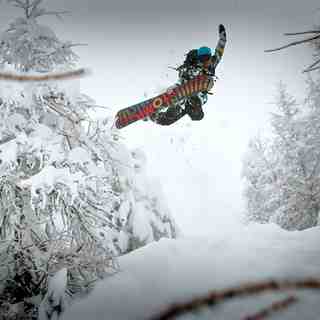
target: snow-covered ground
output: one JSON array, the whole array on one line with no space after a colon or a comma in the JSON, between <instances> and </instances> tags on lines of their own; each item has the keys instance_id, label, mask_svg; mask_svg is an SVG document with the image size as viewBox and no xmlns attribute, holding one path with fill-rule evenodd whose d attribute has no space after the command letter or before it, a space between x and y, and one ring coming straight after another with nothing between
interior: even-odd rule
<instances>
[{"instance_id":1,"label":"snow-covered ground","mask_svg":"<svg viewBox=\"0 0 320 320\"><path fill-rule=\"evenodd\" d=\"M202 295L213 289L220 289L241 284L249 281L275 279L299 279L309 276L315 277L320 276L320 249L319 245L320 233L320 227L298 232L287 232L274 225L251 225L241 226L235 231L218 232L210 238L192 237L180 238L176 240L162 239L119 258L121 270L118 274L99 283L90 296L82 301L75 303L66 313L62 320L104 320L147 319L153 314L172 302L185 301L197 295ZM251 314L286 296L282 294L270 294L248 299L241 299L220 305L211 310L207 309L198 314L185 316L184 319L242 319L246 315ZM299 302L288 309L275 314L271 319L319 319L320 311L319 299L320 292L304 291L297 294L301 298Z\"/></svg>"}]
</instances>

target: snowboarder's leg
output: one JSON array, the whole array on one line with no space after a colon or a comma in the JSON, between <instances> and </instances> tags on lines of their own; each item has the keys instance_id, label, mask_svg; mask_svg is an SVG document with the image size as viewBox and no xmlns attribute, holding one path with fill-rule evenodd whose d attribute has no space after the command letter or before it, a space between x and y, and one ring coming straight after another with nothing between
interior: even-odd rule
<instances>
[{"instance_id":1,"label":"snowboarder's leg","mask_svg":"<svg viewBox=\"0 0 320 320\"><path fill-rule=\"evenodd\" d=\"M183 109L178 105L174 107L169 107L166 111L162 112L155 113L150 116L150 119L154 122L160 125L170 125L177 121L181 118L186 114L185 110Z\"/></svg>"},{"instance_id":2,"label":"snowboarder's leg","mask_svg":"<svg viewBox=\"0 0 320 320\"><path fill-rule=\"evenodd\" d=\"M197 121L203 119L204 115L204 113L202 109L202 101L200 97L196 95L191 97L190 97L185 104L185 109L187 113L193 121Z\"/></svg>"}]
</instances>

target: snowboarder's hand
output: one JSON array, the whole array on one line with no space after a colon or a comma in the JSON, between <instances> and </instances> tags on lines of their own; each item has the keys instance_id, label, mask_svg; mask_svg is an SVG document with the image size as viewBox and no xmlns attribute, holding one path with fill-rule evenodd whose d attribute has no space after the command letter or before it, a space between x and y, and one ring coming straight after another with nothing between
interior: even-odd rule
<instances>
[{"instance_id":1,"label":"snowboarder's hand","mask_svg":"<svg viewBox=\"0 0 320 320\"><path fill-rule=\"evenodd\" d=\"M220 24L219 27L219 38L224 41L226 41L226 31L224 25Z\"/></svg>"},{"instance_id":2,"label":"snowboarder's hand","mask_svg":"<svg viewBox=\"0 0 320 320\"><path fill-rule=\"evenodd\" d=\"M220 24L219 27L219 34L222 33L226 33L226 31L224 25Z\"/></svg>"}]
</instances>

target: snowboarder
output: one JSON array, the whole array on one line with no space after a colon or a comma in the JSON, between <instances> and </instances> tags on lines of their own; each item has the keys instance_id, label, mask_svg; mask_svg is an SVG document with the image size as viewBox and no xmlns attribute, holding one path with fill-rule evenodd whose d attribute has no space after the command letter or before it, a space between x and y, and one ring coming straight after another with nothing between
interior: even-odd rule
<instances>
[{"instance_id":1,"label":"snowboarder","mask_svg":"<svg viewBox=\"0 0 320 320\"><path fill-rule=\"evenodd\" d=\"M216 47L214 53L212 53L211 49L205 46L195 49L190 50L186 55L185 61L177 70L179 73L179 84L183 83L191 79L200 74L205 74L214 77L215 75L215 70L223 55L226 42L226 33L225 28L221 23L219 26L219 39ZM203 119L204 115L202 107L207 101L207 92L201 92L200 94L194 95L187 99L183 109L178 103L176 106L170 107L164 112L155 113L149 117L151 120L161 125L170 125L178 120L187 114L189 115L192 120L199 120Z\"/></svg>"}]
</instances>

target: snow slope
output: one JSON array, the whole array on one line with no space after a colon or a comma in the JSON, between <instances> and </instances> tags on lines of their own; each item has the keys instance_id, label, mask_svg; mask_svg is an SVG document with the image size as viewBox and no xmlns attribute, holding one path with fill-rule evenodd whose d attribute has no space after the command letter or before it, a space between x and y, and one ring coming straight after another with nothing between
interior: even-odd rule
<instances>
[{"instance_id":1,"label":"snow slope","mask_svg":"<svg viewBox=\"0 0 320 320\"><path fill-rule=\"evenodd\" d=\"M248 281L274 279L299 279L306 276L320 276L320 250L319 246L320 228L318 227L304 231L290 232L285 231L274 225L252 225L239 227L238 232L231 231L208 238L181 238L177 240L161 239L120 258L121 272L114 276L99 283L90 296L82 301L75 303L66 313L62 320L103 320L148 319L153 313L160 310L169 303L187 300L195 295L204 294L213 289L219 289L240 284ZM288 296L284 294L268 294L260 297L238 300L223 304L211 310L207 309L195 316L191 315L181 317L181 319L240 319L245 315L251 314L275 301ZM320 319L319 292L301 291L297 295L302 298L299 303L274 315L272 319Z\"/></svg>"}]
</instances>

